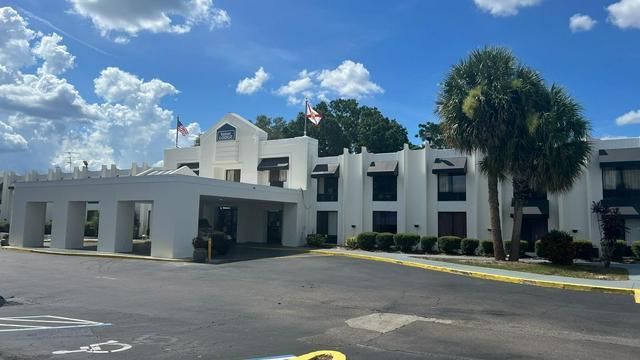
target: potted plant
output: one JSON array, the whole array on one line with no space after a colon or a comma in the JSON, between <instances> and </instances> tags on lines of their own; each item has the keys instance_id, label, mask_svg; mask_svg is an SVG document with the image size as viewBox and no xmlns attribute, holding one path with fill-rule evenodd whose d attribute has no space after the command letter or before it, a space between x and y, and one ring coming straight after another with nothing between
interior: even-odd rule
<instances>
[{"instance_id":1,"label":"potted plant","mask_svg":"<svg viewBox=\"0 0 640 360\"><path fill-rule=\"evenodd\" d=\"M194 247L193 254L193 261L197 263L202 263L206 262L208 254L208 242L200 237L197 237L192 240L193 249Z\"/></svg>"}]
</instances>

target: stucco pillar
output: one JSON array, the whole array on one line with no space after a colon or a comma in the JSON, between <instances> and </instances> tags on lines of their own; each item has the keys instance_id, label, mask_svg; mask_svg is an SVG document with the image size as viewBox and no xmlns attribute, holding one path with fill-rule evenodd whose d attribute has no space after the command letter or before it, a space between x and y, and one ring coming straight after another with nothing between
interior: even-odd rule
<instances>
[{"instance_id":1,"label":"stucco pillar","mask_svg":"<svg viewBox=\"0 0 640 360\"><path fill-rule=\"evenodd\" d=\"M167 193L165 197L154 200L150 223L151 229L150 235L151 243L151 256L157 257L178 258L188 258L192 257L193 250L192 245L192 239L197 236L198 226L199 205L200 197L198 193L189 193L189 191L175 191Z\"/></svg>"},{"instance_id":2,"label":"stucco pillar","mask_svg":"<svg viewBox=\"0 0 640 360\"><path fill-rule=\"evenodd\" d=\"M304 225L304 209L303 205L288 203L283 204L283 215L282 244L285 246L300 246L305 244L304 238L306 234L303 233L305 232Z\"/></svg>"},{"instance_id":3,"label":"stucco pillar","mask_svg":"<svg viewBox=\"0 0 640 360\"><path fill-rule=\"evenodd\" d=\"M64 201L53 202L51 245L52 248L73 249L82 249L84 244L84 227L86 215L86 202L73 201L73 202Z\"/></svg>"},{"instance_id":4,"label":"stucco pillar","mask_svg":"<svg viewBox=\"0 0 640 360\"><path fill-rule=\"evenodd\" d=\"M15 204L14 209L18 211L14 216L13 222L10 228L10 238L15 245L25 247L42 247L44 240L44 229L46 209L46 202L25 202L27 203ZM16 229L14 231L14 225Z\"/></svg>"},{"instance_id":5,"label":"stucco pillar","mask_svg":"<svg viewBox=\"0 0 640 360\"><path fill-rule=\"evenodd\" d=\"M98 251L105 252L132 252L132 246L133 230L135 203L132 201L100 201L98 245Z\"/></svg>"}]
</instances>

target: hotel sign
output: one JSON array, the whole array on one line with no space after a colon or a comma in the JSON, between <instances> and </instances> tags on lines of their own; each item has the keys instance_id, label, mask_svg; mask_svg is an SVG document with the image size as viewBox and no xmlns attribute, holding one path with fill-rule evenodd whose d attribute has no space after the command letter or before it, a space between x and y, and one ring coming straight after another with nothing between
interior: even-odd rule
<instances>
[{"instance_id":1,"label":"hotel sign","mask_svg":"<svg viewBox=\"0 0 640 360\"><path fill-rule=\"evenodd\" d=\"M236 139L236 128L228 124L224 124L224 125L220 127L217 131L217 141L231 141Z\"/></svg>"}]
</instances>

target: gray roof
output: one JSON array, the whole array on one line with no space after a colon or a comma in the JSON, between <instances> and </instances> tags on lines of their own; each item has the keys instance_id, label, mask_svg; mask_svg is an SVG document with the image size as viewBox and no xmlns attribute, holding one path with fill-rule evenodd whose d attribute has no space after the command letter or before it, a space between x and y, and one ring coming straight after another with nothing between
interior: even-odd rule
<instances>
[{"instance_id":1,"label":"gray roof","mask_svg":"<svg viewBox=\"0 0 640 360\"><path fill-rule=\"evenodd\" d=\"M327 177L339 177L339 164L317 164L313 169L311 175L312 178Z\"/></svg>"},{"instance_id":2,"label":"gray roof","mask_svg":"<svg viewBox=\"0 0 640 360\"><path fill-rule=\"evenodd\" d=\"M626 148L624 149L603 149L599 150L599 162L602 164L612 165L633 164L640 164L640 148Z\"/></svg>"},{"instance_id":3,"label":"gray roof","mask_svg":"<svg viewBox=\"0 0 640 360\"><path fill-rule=\"evenodd\" d=\"M433 165L432 172L434 174L444 173L461 174L466 174L467 162L467 157L450 157L448 158L436 158Z\"/></svg>"},{"instance_id":4,"label":"gray roof","mask_svg":"<svg viewBox=\"0 0 640 360\"><path fill-rule=\"evenodd\" d=\"M375 161L371 162L367 170L367 175L370 176L391 175L398 176L398 160L393 160L391 161Z\"/></svg>"}]
</instances>

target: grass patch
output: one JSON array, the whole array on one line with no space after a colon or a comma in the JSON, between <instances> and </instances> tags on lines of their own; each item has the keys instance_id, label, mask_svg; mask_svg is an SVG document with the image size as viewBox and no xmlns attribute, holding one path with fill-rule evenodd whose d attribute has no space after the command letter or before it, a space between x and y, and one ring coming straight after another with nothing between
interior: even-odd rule
<instances>
[{"instance_id":1,"label":"grass patch","mask_svg":"<svg viewBox=\"0 0 640 360\"><path fill-rule=\"evenodd\" d=\"M459 264L515 271L534 273L538 274L562 276L578 278L604 280L628 280L628 269L612 267L607 269L601 266L593 265L581 265L577 264L571 265L556 265L548 263L532 263L518 262L477 260L463 259L438 259L435 261L440 261Z\"/></svg>"}]
</instances>

